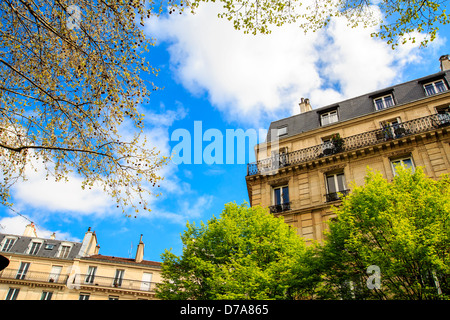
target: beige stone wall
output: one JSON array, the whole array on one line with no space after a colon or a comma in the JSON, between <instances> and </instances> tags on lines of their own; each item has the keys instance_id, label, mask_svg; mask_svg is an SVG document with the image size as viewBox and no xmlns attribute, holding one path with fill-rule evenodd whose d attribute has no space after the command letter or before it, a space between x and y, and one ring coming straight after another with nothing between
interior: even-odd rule
<instances>
[{"instance_id":1,"label":"beige stone wall","mask_svg":"<svg viewBox=\"0 0 450 320\"><path fill-rule=\"evenodd\" d=\"M284 217L287 223L297 228L297 234L307 240L322 240L327 220L334 217L329 205L339 205L340 200L332 203L326 203L326 188L325 173L340 170L344 172L347 190L352 184L363 185L367 167L381 172L386 179L391 180L394 175L391 160L408 155L412 157L415 167L422 166L426 174L433 178L438 178L441 174L450 173L450 137L448 133L450 126L429 132L393 140L374 146L365 147L360 150L356 150L281 168L272 175L255 175L246 177L251 205L260 205L266 207L273 205L273 187L284 184L289 186L289 199L291 203L291 209L275 215ZM342 138L381 128L380 123L387 120L398 118L403 122L431 115L436 113L436 107L446 106L450 105L450 94L445 94L440 96L377 112L355 119L338 123L290 137L279 141L280 148L287 147L289 152L304 148L321 144L323 138L339 131ZM260 150L259 159L270 157L270 145L265 149Z\"/></svg>"}]
</instances>

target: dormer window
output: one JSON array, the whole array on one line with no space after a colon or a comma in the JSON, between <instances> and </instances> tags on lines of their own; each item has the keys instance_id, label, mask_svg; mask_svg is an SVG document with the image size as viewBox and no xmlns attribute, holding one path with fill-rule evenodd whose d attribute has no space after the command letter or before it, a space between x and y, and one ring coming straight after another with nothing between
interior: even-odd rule
<instances>
[{"instance_id":1,"label":"dormer window","mask_svg":"<svg viewBox=\"0 0 450 320\"><path fill-rule=\"evenodd\" d=\"M442 79L441 80L437 80L429 83L424 84L423 86L425 90L426 95L429 96L439 93L444 92L448 90L446 85Z\"/></svg>"},{"instance_id":2,"label":"dormer window","mask_svg":"<svg viewBox=\"0 0 450 320\"><path fill-rule=\"evenodd\" d=\"M395 105L394 100L392 94L391 94L380 97L373 99L376 110L380 110L385 109L391 107Z\"/></svg>"},{"instance_id":3,"label":"dormer window","mask_svg":"<svg viewBox=\"0 0 450 320\"><path fill-rule=\"evenodd\" d=\"M338 121L338 114L336 108L335 110L331 110L327 112L323 113L320 114L321 127L322 126L327 125Z\"/></svg>"},{"instance_id":4,"label":"dormer window","mask_svg":"<svg viewBox=\"0 0 450 320\"><path fill-rule=\"evenodd\" d=\"M277 136L279 137L287 134L287 126L282 127L278 128L277 132Z\"/></svg>"}]
</instances>

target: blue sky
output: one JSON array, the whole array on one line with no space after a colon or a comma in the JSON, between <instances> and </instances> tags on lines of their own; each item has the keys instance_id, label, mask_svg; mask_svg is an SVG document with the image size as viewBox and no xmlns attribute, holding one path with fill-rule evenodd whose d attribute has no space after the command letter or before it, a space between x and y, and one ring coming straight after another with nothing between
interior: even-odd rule
<instances>
[{"instance_id":1,"label":"blue sky","mask_svg":"<svg viewBox=\"0 0 450 320\"><path fill-rule=\"evenodd\" d=\"M31 174L28 181L16 184L11 191L15 204L13 208L24 216L4 208L0 208L0 232L22 234L28 218L37 225L38 236L47 237L54 231L58 239L81 241L89 226L96 231L101 254L123 257L134 257L141 233L145 244L144 259L160 261L161 252L172 247L176 254L181 253L180 235L184 230L187 221L199 223L221 213L225 203L233 201L240 203L248 200L245 178L247 164L239 164L236 158L230 163L226 163L226 130L267 130L270 122L299 112L298 104L301 98L309 98L315 108L439 71L439 56L450 53L450 26L443 26L436 40L424 49L412 43L393 50L381 40L369 37L374 28L348 28L343 20L334 19L327 29L305 35L296 25L288 25L274 30L271 35L247 35L235 30L229 21L217 19L217 5L209 4L200 8L196 14L169 15L147 21L146 35L156 38L156 46L149 49L147 60L160 70L158 77L150 79L165 89L153 93L149 104L140 106L146 115L146 136L164 154L169 155L179 142L171 138L173 133L183 129L191 134L192 141L199 137L194 134L195 123L201 124L203 133L211 129L224 135L223 164L187 164L170 164L160 173L166 178L161 183L161 196L151 200L152 213L126 219L115 207L115 201L96 190L82 191L77 177L73 176L69 183L46 181L41 172ZM201 152L209 145L210 141L203 141ZM255 157L247 153L246 163Z\"/></svg>"}]
</instances>

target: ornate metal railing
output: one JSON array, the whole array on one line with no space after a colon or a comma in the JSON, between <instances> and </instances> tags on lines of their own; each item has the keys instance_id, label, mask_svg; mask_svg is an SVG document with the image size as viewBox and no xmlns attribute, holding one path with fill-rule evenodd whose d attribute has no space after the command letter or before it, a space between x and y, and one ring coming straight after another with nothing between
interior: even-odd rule
<instances>
[{"instance_id":1,"label":"ornate metal railing","mask_svg":"<svg viewBox=\"0 0 450 320\"><path fill-rule=\"evenodd\" d=\"M129 290L149 291L154 292L158 283L123 278L119 278L100 276L96 275L94 276L86 274L78 274L72 279L73 285L90 286L100 288L117 288Z\"/></svg>"},{"instance_id":2,"label":"ornate metal railing","mask_svg":"<svg viewBox=\"0 0 450 320\"><path fill-rule=\"evenodd\" d=\"M444 114L436 114L392 125L386 126L383 128L354 135L342 139L339 143L338 147L333 147L333 144L328 143L297 150L292 152L279 154L275 156L247 164L247 174L248 176L266 173L284 167L298 164L328 156L361 148L391 140L398 139L408 135L412 135L432 130L450 125L450 113Z\"/></svg>"},{"instance_id":3,"label":"ornate metal railing","mask_svg":"<svg viewBox=\"0 0 450 320\"><path fill-rule=\"evenodd\" d=\"M326 201L329 202L340 200L344 197L348 195L350 191L351 190L344 190L336 192L326 194Z\"/></svg>"},{"instance_id":4,"label":"ornate metal railing","mask_svg":"<svg viewBox=\"0 0 450 320\"><path fill-rule=\"evenodd\" d=\"M270 212L273 213L278 213L290 210L291 209L290 202L285 203L276 205L269 206Z\"/></svg>"},{"instance_id":5,"label":"ornate metal railing","mask_svg":"<svg viewBox=\"0 0 450 320\"><path fill-rule=\"evenodd\" d=\"M17 280L22 280L28 282L44 282L56 284L66 284L68 277L67 275L58 274L54 274L46 272L27 271L26 273L18 273L17 270L6 269L0 272L0 279Z\"/></svg>"}]
</instances>

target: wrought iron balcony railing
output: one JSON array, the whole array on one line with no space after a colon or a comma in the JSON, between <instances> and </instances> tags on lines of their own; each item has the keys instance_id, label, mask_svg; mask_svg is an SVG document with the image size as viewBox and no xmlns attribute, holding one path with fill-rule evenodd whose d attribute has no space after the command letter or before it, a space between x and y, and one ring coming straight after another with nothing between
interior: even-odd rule
<instances>
[{"instance_id":1,"label":"wrought iron balcony railing","mask_svg":"<svg viewBox=\"0 0 450 320\"><path fill-rule=\"evenodd\" d=\"M27 271L26 273L18 273L17 270L6 269L0 272L0 279L5 280L22 280L26 282L35 282L59 284L66 284L68 277L67 275L58 274L54 274L46 272Z\"/></svg>"},{"instance_id":2,"label":"wrought iron balcony railing","mask_svg":"<svg viewBox=\"0 0 450 320\"><path fill-rule=\"evenodd\" d=\"M335 192L326 194L326 202L330 202L340 200L344 197L349 194L350 190L343 190L341 191Z\"/></svg>"},{"instance_id":3,"label":"wrought iron balcony railing","mask_svg":"<svg viewBox=\"0 0 450 320\"><path fill-rule=\"evenodd\" d=\"M314 146L287 153L282 153L272 157L247 164L247 176L267 173L287 166L294 165L336 154L353 150L404 137L429 131L450 125L450 113L445 114L436 114L384 127L384 128L366 132L343 138L338 148L329 143Z\"/></svg>"},{"instance_id":4,"label":"wrought iron balcony railing","mask_svg":"<svg viewBox=\"0 0 450 320\"><path fill-rule=\"evenodd\" d=\"M118 288L128 290L149 291L154 292L158 283L153 282L143 281L131 279L121 278L107 277L95 275L83 274L78 274L73 278L72 285L89 286L100 288Z\"/></svg>"},{"instance_id":5,"label":"wrought iron balcony railing","mask_svg":"<svg viewBox=\"0 0 450 320\"><path fill-rule=\"evenodd\" d=\"M275 205L269 206L269 209L272 214L274 213L278 213L290 210L291 209L290 204L292 203L288 202L286 203Z\"/></svg>"}]
</instances>

